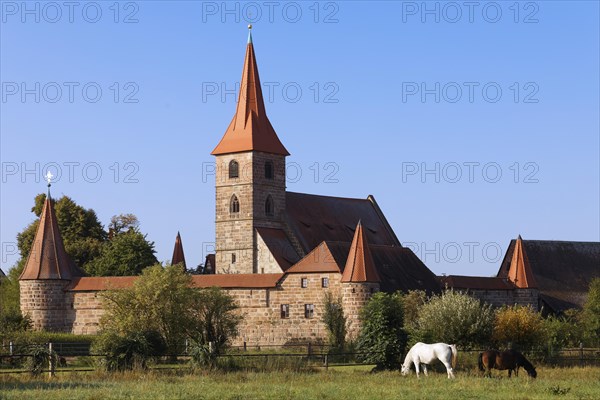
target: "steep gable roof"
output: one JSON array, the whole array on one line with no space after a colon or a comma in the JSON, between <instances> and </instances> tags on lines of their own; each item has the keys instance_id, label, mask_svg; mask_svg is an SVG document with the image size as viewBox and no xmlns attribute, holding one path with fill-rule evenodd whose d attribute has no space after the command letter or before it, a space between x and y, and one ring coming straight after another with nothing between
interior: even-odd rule
<instances>
[{"instance_id":1,"label":"steep gable roof","mask_svg":"<svg viewBox=\"0 0 600 400\"><path fill-rule=\"evenodd\" d=\"M280 229L259 227L255 229L260 237L261 237L277 263L284 272L299 260L300 258L284 231Z\"/></svg>"},{"instance_id":2,"label":"steep gable roof","mask_svg":"<svg viewBox=\"0 0 600 400\"><path fill-rule=\"evenodd\" d=\"M352 242L358 221L361 220L369 244L397 246L401 245L372 195L365 199L345 198L290 192L286 192L286 206L284 219L306 254L324 241Z\"/></svg>"},{"instance_id":3,"label":"steep gable roof","mask_svg":"<svg viewBox=\"0 0 600 400\"><path fill-rule=\"evenodd\" d=\"M555 312L560 312L569 308L578 308L583 305L591 280L596 277L600 277L600 242L551 241L547 240L522 240L522 247L526 252L530 267L543 301ZM513 239L510 243L498 272L498 277L508 278L518 241Z\"/></svg>"},{"instance_id":4,"label":"steep gable roof","mask_svg":"<svg viewBox=\"0 0 600 400\"><path fill-rule=\"evenodd\" d=\"M339 261L332 253L328 242L323 242L314 249L297 263L286 271L290 274L295 273L317 273L336 272L340 272L344 269L340 267Z\"/></svg>"},{"instance_id":5,"label":"steep gable roof","mask_svg":"<svg viewBox=\"0 0 600 400\"><path fill-rule=\"evenodd\" d=\"M186 267L186 263L180 234L178 231L176 238L173 254L171 262L171 265L174 265L182 263L185 271Z\"/></svg>"},{"instance_id":6,"label":"steep gable roof","mask_svg":"<svg viewBox=\"0 0 600 400\"><path fill-rule=\"evenodd\" d=\"M256 59L250 31L249 36L237 105L236 112L230 124L221 140L211 154L216 155L249 151L258 151L287 156L289 153L279 139L266 114Z\"/></svg>"},{"instance_id":7,"label":"steep gable roof","mask_svg":"<svg viewBox=\"0 0 600 400\"><path fill-rule=\"evenodd\" d=\"M530 266L526 251L523 246L523 242L520 234L515 244L515 247L508 272L508 279L515 284L516 287L521 288L536 288L537 284Z\"/></svg>"},{"instance_id":8,"label":"steep gable roof","mask_svg":"<svg viewBox=\"0 0 600 400\"><path fill-rule=\"evenodd\" d=\"M366 237L366 236L363 232L363 228L359 220L349 252L347 260L342 277L342 282L380 282L380 279L372 257Z\"/></svg>"},{"instance_id":9,"label":"steep gable roof","mask_svg":"<svg viewBox=\"0 0 600 400\"><path fill-rule=\"evenodd\" d=\"M74 264L66 252L64 246L60 232L52 201L49 194L46 198L40 218L39 225L24 269L19 280L56 279L68 280L84 274Z\"/></svg>"}]
</instances>

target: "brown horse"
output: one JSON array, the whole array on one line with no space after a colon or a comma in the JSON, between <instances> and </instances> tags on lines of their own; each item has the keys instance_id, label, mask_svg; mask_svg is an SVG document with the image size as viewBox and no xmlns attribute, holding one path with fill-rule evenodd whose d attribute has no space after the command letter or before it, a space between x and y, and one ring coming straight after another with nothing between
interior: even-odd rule
<instances>
[{"instance_id":1,"label":"brown horse","mask_svg":"<svg viewBox=\"0 0 600 400\"><path fill-rule=\"evenodd\" d=\"M487 375L491 377L491 369L494 368L500 370L508 370L508 375L510 378L514 370L517 377L519 367L523 367L531 378L536 378L537 374L534 366L520 353L514 350L509 350L502 352L494 350L488 350L479 354L478 364L480 371L487 371Z\"/></svg>"}]
</instances>

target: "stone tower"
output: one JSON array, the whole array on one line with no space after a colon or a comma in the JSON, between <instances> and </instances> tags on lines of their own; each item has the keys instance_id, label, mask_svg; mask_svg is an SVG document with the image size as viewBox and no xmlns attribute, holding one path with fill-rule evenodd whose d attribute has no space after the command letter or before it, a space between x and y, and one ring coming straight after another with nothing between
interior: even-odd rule
<instances>
[{"instance_id":1,"label":"stone tower","mask_svg":"<svg viewBox=\"0 0 600 400\"><path fill-rule=\"evenodd\" d=\"M266 114L252 39L250 31L248 40L236 112L223 137L212 153L216 159L216 273L257 273L261 271L257 254L257 236L255 228L261 227L272 228L282 228L282 217L285 206L285 158L289 153L280 141Z\"/></svg>"},{"instance_id":2,"label":"stone tower","mask_svg":"<svg viewBox=\"0 0 600 400\"><path fill-rule=\"evenodd\" d=\"M34 329L51 331L70 332L72 314L68 311L71 309L65 289L73 278L84 275L73 263L66 253L59 229L51 198L48 192L32 247L24 269L19 279L20 283L20 304L22 314L31 316Z\"/></svg>"},{"instance_id":3,"label":"stone tower","mask_svg":"<svg viewBox=\"0 0 600 400\"><path fill-rule=\"evenodd\" d=\"M380 290L380 279L367 241L366 234L363 229L361 222L357 225L345 267L342 276L342 303L345 315L348 322L348 331L347 335L350 340L355 339L358 334L359 328L359 315L360 311L374 293Z\"/></svg>"}]
</instances>

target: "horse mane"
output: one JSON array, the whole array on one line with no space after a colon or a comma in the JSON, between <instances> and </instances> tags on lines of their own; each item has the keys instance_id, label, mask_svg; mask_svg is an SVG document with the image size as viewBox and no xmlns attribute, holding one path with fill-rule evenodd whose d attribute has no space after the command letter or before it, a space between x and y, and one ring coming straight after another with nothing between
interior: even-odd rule
<instances>
[{"instance_id":1,"label":"horse mane","mask_svg":"<svg viewBox=\"0 0 600 400\"><path fill-rule=\"evenodd\" d=\"M519 364L529 373L535 372L535 367L527 360L523 354L519 352L515 352L517 357L517 363Z\"/></svg>"}]
</instances>

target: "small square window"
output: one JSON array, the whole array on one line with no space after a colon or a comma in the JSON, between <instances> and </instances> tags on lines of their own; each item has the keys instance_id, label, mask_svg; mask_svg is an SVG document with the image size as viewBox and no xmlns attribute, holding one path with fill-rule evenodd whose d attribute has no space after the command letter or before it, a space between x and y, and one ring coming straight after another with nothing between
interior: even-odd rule
<instances>
[{"instance_id":1,"label":"small square window","mask_svg":"<svg viewBox=\"0 0 600 400\"><path fill-rule=\"evenodd\" d=\"M329 278L325 277L323 278L322 279L322 287L324 288L328 288L329 286Z\"/></svg>"},{"instance_id":2,"label":"small square window","mask_svg":"<svg viewBox=\"0 0 600 400\"><path fill-rule=\"evenodd\" d=\"M289 305L287 304L282 304L280 309L281 311L281 318L284 319L289 318Z\"/></svg>"},{"instance_id":3,"label":"small square window","mask_svg":"<svg viewBox=\"0 0 600 400\"><path fill-rule=\"evenodd\" d=\"M313 318L314 314L314 305L312 304L305 304L305 318L310 319L308 318Z\"/></svg>"},{"instance_id":4,"label":"small square window","mask_svg":"<svg viewBox=\"0 0 600 400\"><path fill-rule=\"evenodd\" d=\"M308 279L306 278L301 278L301 287L303 288L307 288L308 286Z\"/></svg>"},{"instance_id":5,"label":"small square window","mask_svg":"<svg viewBox=\"0 0 600 400\"><path fill-rule=\"evenodd\" d=\"M236 263L236 255L237 254L233 253L231 255L231 263L234 264Z\"/></svg>"}]
</instances>

